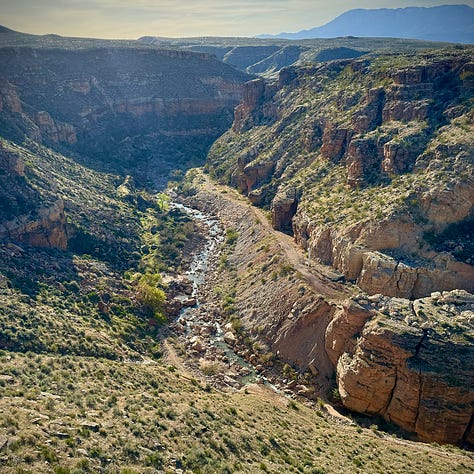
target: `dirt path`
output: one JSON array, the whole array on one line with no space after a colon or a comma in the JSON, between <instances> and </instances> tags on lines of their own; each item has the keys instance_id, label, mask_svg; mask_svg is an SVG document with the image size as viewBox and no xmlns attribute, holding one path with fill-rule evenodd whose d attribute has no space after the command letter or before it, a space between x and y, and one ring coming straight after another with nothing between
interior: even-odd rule
<instances>
[{"instance_id":1,"label":"dirt path","mask_svg":"<svg viewBox=\"0 0 474 474\"><path fill-rule=\"evenodd\" d=\"M305 255L303 249L296 243L292 237L273 228L267 216L263 210L250 204L248 200L233 188L212 182L205 174L201 173L202 185L207 192L220 195L222 199L226 199L232 202L237 206L244 207L251 212L265 230L266 233L273 236L284 253L288 261L303 277L311 288L317 293L323 296L329 301L336 302L344 300L351 296L354 292L346 285L335 282L330 278L334 271L331 267L311 262L311 267L305 263Z\"/></svg>"}]
</instances>

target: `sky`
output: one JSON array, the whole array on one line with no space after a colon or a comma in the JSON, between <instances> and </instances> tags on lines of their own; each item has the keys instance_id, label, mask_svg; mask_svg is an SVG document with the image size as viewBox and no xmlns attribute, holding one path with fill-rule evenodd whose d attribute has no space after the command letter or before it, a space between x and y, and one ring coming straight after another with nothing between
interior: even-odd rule
<instances>
[{"instance_id":1,"label":"sky","mask_svg":"<svg viewBox=\"0 0 474 474\"><path fill-rule=\"evenodd\" d=\"M186 37L193 36L253 36L266 33L272 34L297 31L323 25L345 11L355 8L398 8L410 6L422 6L426 7L447 4L466 4L474 8L474 0L435 1L423 0L360 0L356 1L328 0L158 0L0 0L0 25L19 31L37 34L53 33L65 36L135 39L144 36Z\"/></svg>"}]
</instances>

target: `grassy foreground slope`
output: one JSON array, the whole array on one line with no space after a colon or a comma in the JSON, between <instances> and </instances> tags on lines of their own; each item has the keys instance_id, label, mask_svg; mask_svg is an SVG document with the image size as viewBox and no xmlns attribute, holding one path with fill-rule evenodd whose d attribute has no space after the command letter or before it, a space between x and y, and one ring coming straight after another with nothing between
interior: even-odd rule
<instances>
[{"instance_id":1,"label":"grassy foreground slope","mask_svg":"<svg viewBox=\"0 0 474 474\"><path fill-rule=\"evenodd\" d=\"M373 427L365 429L349 426L343 421L329 416L323 406L316 409L284 398L258 386L251 386L239 392L223 393L214 390L198 379L165 361L141 363L112 361L98 358L27 354L14 354L3 352L0 359L2 363L1 435L2 453L0 461L4 473L50 472L62 473L102 472L119 473L185 472L202 473L300 472L305 473L393 473L472 472L472 458L455 448L415 444L389 437Z\"/></svg>"}]
</instances>

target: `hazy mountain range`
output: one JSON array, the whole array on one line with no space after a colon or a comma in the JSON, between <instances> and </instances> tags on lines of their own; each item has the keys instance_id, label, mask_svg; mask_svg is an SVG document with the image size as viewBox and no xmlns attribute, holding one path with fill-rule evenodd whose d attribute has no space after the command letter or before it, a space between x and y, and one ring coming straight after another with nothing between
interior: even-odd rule
<instances>
[{"instance_id":1,"label":"hazy mountain range","mask_svg":"<svg viewBox=\"0 0 474 474\"><path fill-rule=\"evenodd\" d=\"M474 9L467 5L444 5L429 8L421 7L414 7L391 9L356 9L347 11L330 22L322 26L293 33L284 32L277 35L260 35L261 38L305 39L314 38L332 38L340 36L379 37L387 37L406 38L453 42L470 44L474 42Z\"/></svg>"}]
</instances>

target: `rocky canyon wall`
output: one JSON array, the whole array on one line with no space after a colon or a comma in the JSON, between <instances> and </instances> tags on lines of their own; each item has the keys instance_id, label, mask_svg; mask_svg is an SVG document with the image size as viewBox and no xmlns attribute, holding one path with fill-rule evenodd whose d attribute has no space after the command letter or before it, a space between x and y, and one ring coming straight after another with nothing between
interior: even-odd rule
<instances>
[{"instance_id":1,"label":"rocky canyon wall","mask_svg":"<svg viewBox=\"0 0 474 474\"><path fill-rule=\"evenodd\" d=\"M292 232L297 243L307 252L308 262L331 266L349 283L361 294L345 300L327 296L328 281L312 293L305 310L297 311L308 295L294 301L295 306L270 339L270 344L302 371L321 362L327 376L334 371L344 406L357 412L379 415L426 440L472 445L473 373L472 361L474 266L472 222L474 196L472 84L472 58L469 51L453 50L439 54L342 61L327 65L284 69L275 83L255 81L247 85L242 104L237 107L233 127L211 148L206 169L217 178L246 194L252 203L270 210L274 229ZM268 299L249 312L242 320L253 333L274 312ZM261 282L270 295L281 284L278 278L275 283ZM252 299L247 293L246 304Z\"/></svg>"},{"instance_id":2,"label":"rocky canyon wall","mask_svg":"<svg viewBox=\"0 0 474 474\"><path fill-rule=\"evenodd\" d=\"M148 179L153 175L146 169L152 166L154 175L167 174L172 164L185 163L194 146L194 161L203 160L207 149L214 140L229 127L232 121L233 109L241 97L241 84L252 77L223 64L207 54L162 49L137 45L137 48L114 46L94 47L92 41L90 47L56 49L49 47L0 47L1 69L0 114L8 125L5 129L6 138L18 139L25 136L62 151L67 150L83 156L84 161L99 167L105 163L108 170L125 171L135 175L134 170L140 170L142 178Z\"/></svg>"},{"instance_id":3,"label":"rocky canyon wall","mask_svg":"<svg viewBox=\"0 0 474 474\"><path fill-rule=\"evenodd\" d=\"M211 143L231 125L234 107L241 98L241 84L252 77L224 64L207 54L168 50L138 44L134 47L117 42L82 40L78 43L65 39L57 48L45 38L5 32L0 47L0 136L17 144L24 142L44 145L96 170L135 176L140 184L163 185L171 172L202 162ZM0 240L12 240L30 245L67 248L66 218L69 200L52 188L49 179L30 180L38 172L30 166L26 167L22 158L10 150L7 141L0 151L0 168L5 186L1 193ZM8 46L10 35L17 41L23 37L22 45Z\"/></svg>"}]
</instances>

